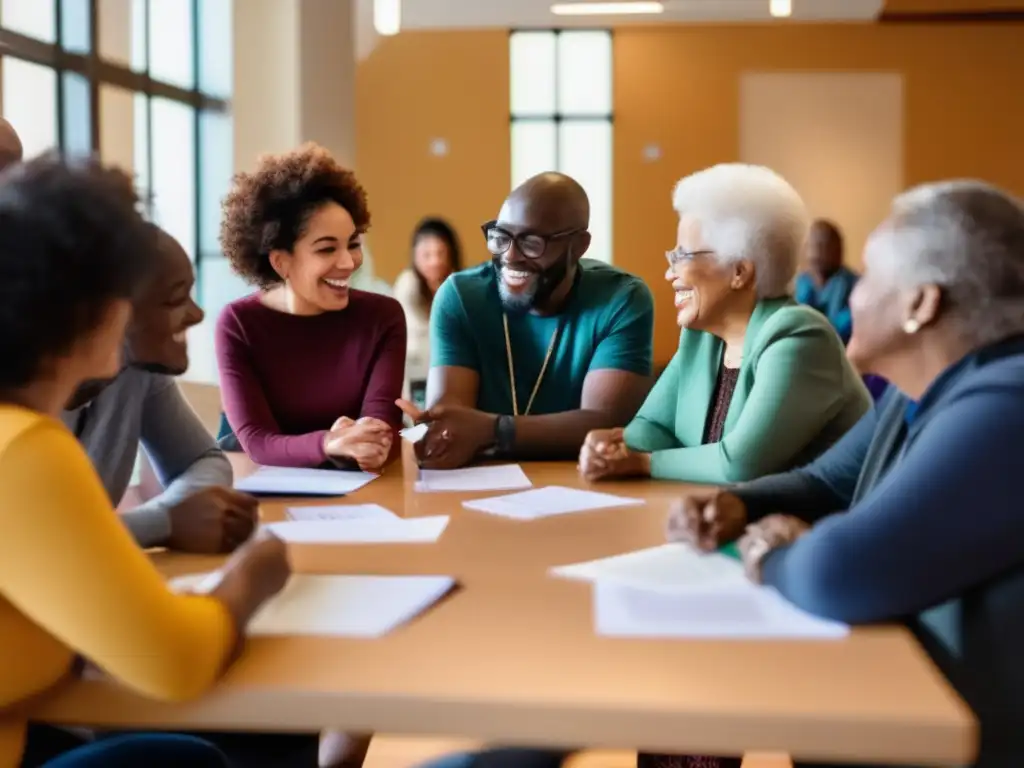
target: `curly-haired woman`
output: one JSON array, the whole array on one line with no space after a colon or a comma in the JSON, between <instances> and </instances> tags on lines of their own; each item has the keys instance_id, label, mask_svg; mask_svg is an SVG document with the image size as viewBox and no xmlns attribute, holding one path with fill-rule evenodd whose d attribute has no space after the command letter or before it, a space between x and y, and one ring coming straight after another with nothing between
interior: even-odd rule
<instances>
[{"instance_id":1,"label":"curly-haired woman","mask_svg":"<svg viewBox=\"0 0 1024 768\"><path fill-rule=\"evenodd\" d=\"M340 165L324 148L308 143L293 152L262 157L253 173L239 173L224 203L220 245L236 272L260 290L225 307L217 323L216 346L225 413L242 449L258 464L303 467L332 464L378 471L392 454L402 417L394 401L402 394L406 348L406 325L401 305L392 298L351 289L349 280L362 263L362 239L371 221L365 191L351 172Z\"/></svg>"}]
</instances>

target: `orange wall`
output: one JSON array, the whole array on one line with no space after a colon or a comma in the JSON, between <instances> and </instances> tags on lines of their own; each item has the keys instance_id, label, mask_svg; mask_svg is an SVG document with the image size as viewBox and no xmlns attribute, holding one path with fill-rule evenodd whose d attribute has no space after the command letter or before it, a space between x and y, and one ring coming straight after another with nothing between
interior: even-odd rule
<instances>
[{"instance_id":1,"label":"orange wall","mask_svg":"<svg viewBox=\"0 0 1024 768\"><path fill-rule=\"evenodd\" d=\"M615 33L615 263L646 278L657 300L656 357L663 362L674 352L678 335L671 311L671 298L662 281L664 251L674 243L675 218L670 205L671 186L681 176L714 163L737 159L739 136L739 77L743 71L897 71L905 77L904 182L911 184L937 178L968 175L986 178L1024 195L1024 86L1024 50L1020 46L1022 25L915 26L903 25L763 26L626 28ZM474 228L495 212L509 186L507 33L498 32L405 33L384 43L359 69L357 107L358 135L357 166L369 190L377 224L370 240L380 275L391 279L406 261L408 230L422 213L439 212L451 216L470 245L471 262L481 259ZM426 146L434 136L445 136L452 146L449 158L430 158ZM653 163L643 160L642 148L651 141L662 146L663 158ZM428 87L419 87L409 74L427 78Z\"/></svg>"},{"instance_id":2,"label":"orange wall","mask_svg":"<svg viewBox=\"0 0 1024 768\"><path fill-rule=\"evenodd\" d=\"M356 103L356 170L368 193L373 222L368 242L378 276L390 281L408 264L410 234L421 216L439 214L448 218L460 234L469 264L482 260L484 255L479 226L496 215L510 185L508 33L504 31L404 33L394 38L384 38L358 69ZM448 156L436 157L429 151L432 140L440 138L448 142Z\"/></svg>"}]
</instances>

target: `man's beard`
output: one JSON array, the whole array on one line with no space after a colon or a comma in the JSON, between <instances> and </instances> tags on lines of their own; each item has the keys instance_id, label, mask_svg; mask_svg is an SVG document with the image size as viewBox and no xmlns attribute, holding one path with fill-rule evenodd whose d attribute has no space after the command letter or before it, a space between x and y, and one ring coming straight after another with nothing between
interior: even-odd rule
<instances>
[{"instance_id":1,"label":"man's beard","mask_svg":"<svg viewBox=\"0 0 1024 768\"><path fill-rule=\"evenodd\" d=\"M496 273L499 295L504 310L511 314L522 314L544 305L551 296L560 286L568 273L572 255L568 250L564 257L545 270L536 271L532 286L529 290L516 294L509 292L502 276L502 257L493 257L492 263Z\"/></svg>"}]
</instances>

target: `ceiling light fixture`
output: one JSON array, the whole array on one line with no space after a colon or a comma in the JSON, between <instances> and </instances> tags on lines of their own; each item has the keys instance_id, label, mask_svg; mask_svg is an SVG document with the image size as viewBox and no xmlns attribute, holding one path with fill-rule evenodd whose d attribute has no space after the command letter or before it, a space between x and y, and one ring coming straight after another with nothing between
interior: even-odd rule
<instances>
[{"instance_id":1,"label":"ceiling light fixture","mask_svg":"<svg viewBox=\"0 0 1024 768\"><path fill-rule=\"evenodd\" d=\"M595 2L559 3L552 5L550 9L553 14L566 16L575 15L615 15L638 14L659 14L664 12L664 5L660 2L637 2Z\"/></svg>"},{"instance_id":2,"label":"ceiling light fixture","mask_svg":"<svg viewBox=\"0 0 1024 768\"><path fill-rule=\"evenodd\" d=\"M769 9L771 16L778 18L783 18L790 17L792 13L792 0L770 0Z\"/></svg>"},{"instance_id":3,"label":"ceiling light fixture","mask_svg":"<svg viewBox=\"0 0 1024 768\"><path fill-rule=\"evenodd\" d=\"M401 23L401 0L373 0L373 13L374 27L377 33L383 36L390 36L395 35L400 31Z\"/></svg>"}]
</instances>

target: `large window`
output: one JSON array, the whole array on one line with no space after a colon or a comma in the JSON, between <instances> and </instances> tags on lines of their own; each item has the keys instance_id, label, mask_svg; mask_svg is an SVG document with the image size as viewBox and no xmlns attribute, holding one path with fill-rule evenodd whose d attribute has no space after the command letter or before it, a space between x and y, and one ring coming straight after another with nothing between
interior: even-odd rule
<instances>
[{"instance_id":1,"label":"large window","mask_svg":"<svg viewBox=\"0 0 1024 768\"><path fill-rule=\"evenodd\" d=\"M537 173L555 170L571 175L586 188L591 204L591 232L594 240L587 256L608 262L612 261L612 37L608 30L575 30L571 31L513 31L510 42L511 139L512 182L514 186Z\"/></svg>"},{"instance_id":2,"label":"large window","mask_svg":"<svg viewBox=\"0 0 1024 768\"><path fill-rule=\"evenodd\" d=\"M231 0L0 0L0 104L3 116L18 130L28 157L54 147L70 153L94 153L132 173L155 221L177 238L196 263L198 276L203 277L202 260L219 255L217 240L220 201L229 186L233 162L232 129L229 107L232 78Z\"/></svg>"}]
</instances>

